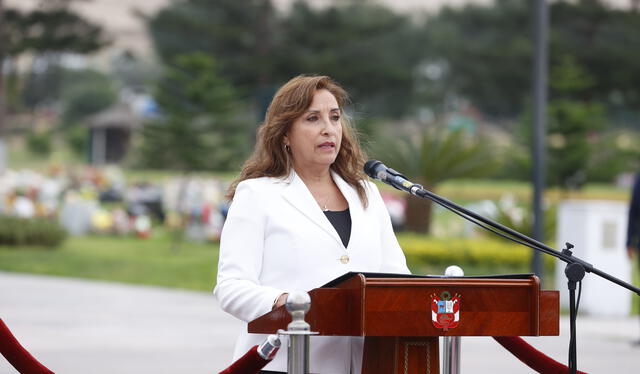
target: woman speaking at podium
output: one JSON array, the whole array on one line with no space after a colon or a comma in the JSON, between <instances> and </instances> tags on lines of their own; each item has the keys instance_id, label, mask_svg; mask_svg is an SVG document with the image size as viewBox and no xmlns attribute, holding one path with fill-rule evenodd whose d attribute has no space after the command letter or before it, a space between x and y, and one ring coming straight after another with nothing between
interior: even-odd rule
<instances>
[{"instance_id":1,"label":"woman speaking at podium","mask_svg":"<svg viewBox=\"0 0 640 374\"><path fill-rule=\"evenodd\" d=\"M228 196L232 201L221 237L217 284L214 292L223 310L247 323L283 304L288 291L299 289L308 291L350 271L361 272L409 273L404 255L393 232L390 219L376 185L368 181L363 171L364 155L344 111L348 97L346 92L327 76L298 76L286 83L275 95L267 111L265 119L258 131L255 151L245 163L239 176L229 188ZM354 337L312 337L310 344L310 371L322 374L360 373L363 339ZM235 345L234 360L265 339L264 335L246 333L246 325ZM266 372L287 372L286 348L265 368Z\"/></svg>"}]
</instances>

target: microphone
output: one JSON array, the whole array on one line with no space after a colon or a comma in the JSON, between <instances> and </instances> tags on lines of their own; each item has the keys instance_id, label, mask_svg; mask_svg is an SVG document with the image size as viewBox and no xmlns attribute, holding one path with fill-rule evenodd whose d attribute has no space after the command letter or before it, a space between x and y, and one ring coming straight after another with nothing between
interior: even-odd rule
<instances>
[{"instance_id":1,"label":"microphone","mask_svg":"<svg viewBox=\"0 0 640 374\"><path fill-rule=\"evenodd\" d=\"M408 192L416 196L417 191L422 190L423 186L409 181L405 176L391 168L389 168L381 162L377 160L370 160L365 163L364 168L365 173L372 178L379 180L394 187L394 188Z\"/></svg>"}]
</instances>

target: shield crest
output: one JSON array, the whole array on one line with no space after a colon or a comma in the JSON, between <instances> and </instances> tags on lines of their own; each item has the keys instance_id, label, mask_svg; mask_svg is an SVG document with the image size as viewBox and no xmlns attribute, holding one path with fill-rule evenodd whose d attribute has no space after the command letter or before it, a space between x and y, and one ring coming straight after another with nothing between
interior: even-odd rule
<instances>
[{"instance_id":1,"label":"shield crest","mask_svg":"<svg viewBox=\"0 0 640 374\"><path fill-rule=\"evenodd\" d=\"M443 291L439 297L434 294L431 297L431 306L432 322L436 328L442 329L446 332L448 329L457 327L460 319L460 301L461 297L458 293L452 297L449 291Z\"/></svg>"}]
</instances>

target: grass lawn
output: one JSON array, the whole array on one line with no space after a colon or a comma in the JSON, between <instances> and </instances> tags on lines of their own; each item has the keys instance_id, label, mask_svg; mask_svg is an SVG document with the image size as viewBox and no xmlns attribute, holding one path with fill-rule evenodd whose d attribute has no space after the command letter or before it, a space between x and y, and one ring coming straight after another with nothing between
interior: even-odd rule
<instances>
[{"instance_id":1,"label":"grass lawn","mask_svg":"<svg viewBox=\"0 0 640 374\"><path fill-rule=\"evenodd\" d=\"M91 236L87 237L70 237L57 249L30 247L17 248L0 246L0 270L6 271L44 274L142 284L208 291L213 290L216 274L219 245L211 243L202 244L183 242L177 250L172 250L169 235L158 231L156 235L146 240L128 237Z\"/></svg>"}]
</instances>

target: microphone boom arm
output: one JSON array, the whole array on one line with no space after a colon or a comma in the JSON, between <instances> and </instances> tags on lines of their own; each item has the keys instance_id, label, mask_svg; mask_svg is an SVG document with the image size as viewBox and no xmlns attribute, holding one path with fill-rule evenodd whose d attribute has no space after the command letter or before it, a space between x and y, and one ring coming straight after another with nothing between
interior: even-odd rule
<instances>
[{"instance_id":1,"label":"microphone boom arm","mask_svg":"<svg viewBox=\"0 0 640 374\"><path fill-rule=\"evenodd\" d=\"M567 247L560 252L536 240L508 227L482 216L459 205L426 189L422 185L413 183L408 180L400 173L387 167L379 161L371 160L365 164L365 171L370 177L377 179L398 189L419 197L428 199L436 203L483 228L507 239L555 257L569 264L580 264L587 272L595 274L609 281L640 295L640 289L624 281L596 268L591 264L573 255L571 250L574 246L567 242Z\"/></svg>"}]
</instances>

